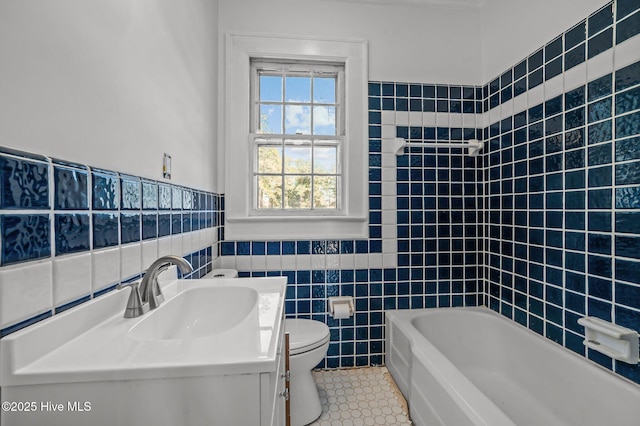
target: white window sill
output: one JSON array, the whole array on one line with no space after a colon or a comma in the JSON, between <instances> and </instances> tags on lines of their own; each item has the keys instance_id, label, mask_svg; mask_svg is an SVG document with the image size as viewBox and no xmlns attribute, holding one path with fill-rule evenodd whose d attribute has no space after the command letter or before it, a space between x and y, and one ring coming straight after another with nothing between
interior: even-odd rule
<instances>
[{"instance_id":1,"label":"white window sill","mask_svg":"<svg viewBox=\"0 0 640 426\"><path fill-rule=\"evenodd\" d=\"M360 239L368 237L368 222L366 217L309 217L299 216L275 217L225 217L225 240L275 240L298 239Z\"/></svg>"}]
</instances>

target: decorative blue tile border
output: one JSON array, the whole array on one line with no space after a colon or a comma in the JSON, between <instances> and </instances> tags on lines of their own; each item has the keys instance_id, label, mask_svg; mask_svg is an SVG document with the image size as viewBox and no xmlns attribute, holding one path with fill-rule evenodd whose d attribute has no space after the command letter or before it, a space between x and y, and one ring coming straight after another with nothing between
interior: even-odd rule
<instances>
[{"instance_id":1,"label":"decorative blue tile border","mask_svg":"<svg viewBox=\"0 0 640 426\"><path fill-rule=\"evenodd\" d=\"M74 253L80 253L204 229L217 227L221 237L224 214L219 208L224 204L222 195L94 168L57 159L52 159L0 146L0 227L2 234L0 249L0 268L37 260L52 259ZM199 278L212 270L212 247L184 255L194 265L194 272L186 278ZM46 313L1 330L2 337L51 315ZM58 313L91 299L90 294L53 309ZM96 297L115 288L116 282L106 288L95 293Z\"/></svg>"},{"instance_id":2,"label":"decorative blue tile border","mask_svg":"<svg viewBox=\"0 0 640 426\"><path fill-rule=\"evenodd\" d=\"M87 251L90 249L90 238L89 234L90 224L89 215L85 214L54 214L55 234L55 246L56 256Z\"/></svg>"},{"instance_id":3,"label":"decorative blue tile border","mask_svg":"<svg viewBox=\"0 0 640 426\"><path fill-rule=\"evenodd\" d=\"M2 252L1 259L3 264L9 264L50 257L52 251L50 242L51 230L50 219L48 215L34 214L25 215L21 214L1 214L0 219L2 234Z\"/></svg>"},{"instance_id":4,"label":"decorative blue tile border","mask_svg":"<svg viewBox=\"0 0 640 426\"><path fill-rule=\"evenodd\" d=\"M3 229L3 249L0 257L5 265L48 257L80 252L174 234L218 226L221 222L222 212L217 208L221 203L222 196L179 186L160 183L136 177L74 164L55 159L49 160L40 156L15 151L7 148L0 148L2 203L0 210L0 219ZM171 230L167 232L166 215L172 215ZM24 215L13 210L30 210L35 214ZM50 192L54 194L53 209L48 201ZM167 200L168 193L177 199L171 205ZM49 182L49 170L53 166L53 179ZM163 197L158 204L158 189ZM52 230L55 230L55 239L51 242ZM89 209L89 198L93 203Z\"/></svg>"},{"instance_id":5,"label":"decorative blue tile border","mask_svg":"<svg viewBox=\"0 0 640 426\"><path fill-rule=\"evenodd\" d=\"M54 165L54 188L55 192L54 207L57 210L89 210L87 191L88 187L88 175L86 167L75 168Z\"/></svg>"},{"instance_id":6,"label":"decorative blue tile border","mask_svg":"<svg viewBox=\"0 0 640 426\"><path fill-rule=\"evenodd\" d=\"M479 113L483 111L482 101L483 97L481 88L473 86L416 84L388 82L370 82L368 91L369 97L368 102L370 114L376 111L399 111L428 112Z\"/></svg>"},{"instance_id":7,"label":"decorative blue tile border","mask_svg":"<svg viewBox=\"0 0 640 426\"><path fill-rule=\"evenodd\" d=\"M48 181L49 165L43 162L31 161L24 159L0 156L0 176L2 193L0 199L0 208L5 209L41 209L49 207L49 188ZM34 161L39 158L33 158Z\"/></svg>"}]
</instances>

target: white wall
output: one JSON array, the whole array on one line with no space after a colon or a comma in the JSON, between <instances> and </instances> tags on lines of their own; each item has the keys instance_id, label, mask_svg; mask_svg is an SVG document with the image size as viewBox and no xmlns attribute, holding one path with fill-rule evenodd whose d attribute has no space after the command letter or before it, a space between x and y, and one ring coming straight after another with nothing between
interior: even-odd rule
<instances>
[{"instance_id":1,"label":"white wall","mask_svg":"<svg viewBox=\"0 0 640 426\"><path fill-rule=\"evenodd\" d=\"M230 32L263 33L295 36L299 35L329 38L350 38L369 40L370 80L385 80L415 82L432 82L462 84L480 83L481 77L480 71L468 65L480 62L480 33L479 9L465 10L431 7L392 6L320 0L220 0L220 34Z\"/></svg>"},{"instance_id":2,"label":"white wall","mask_svg":"<svg viewBox=\"0 0 640 426\"><path fill-rule=\"evenodd\" d=\"M369 44L369 81L399 81L420 83L483 84L481 68L480 9L465 10L437 7L417 7L345 2L326 0L219 0L220 51L224 52L224 34L231 33L270 34L290 36L367 40ZM218 181L223 182L224 170L223 149L220 143ZM220 98L224 98L224 55L221 53L220 78L221 83ZM220 140L224 139L224 111L221 107L220 121L221 125Z\"/></svg>"},{"instance_id":3,"label":"white wall","mask_svg":"<svg viewBox=\"0 0 640 426\"><path fill-rule=\"evenodd\" d=\"M62 0L50 1L28 0L0 0L0 145L161 180L162 153L168 152L173 158L173 182L206 190L215 189L215 148L217 105L217 0Z\"/></svg>"},{"instance_id":4,"label":"white wall","mask_svg":"<svg viewBox=\"0 0 640 426\"><path fill-rule=\"evenodd\" d=\"M608 0L486 0L481 9L460 10L434 7L410 7L317 0L55 0L0 0L0 144L105 168L161 179L161 158L164 151L173 156L173 182L209 190L224 190L215 180L223 175L223 151L216 153L217 134L217 81L224 81L224 74L218 80L218 57L223 57L224 33L243 32L362 39L369 40L369 80L471 84L482 85L602 5ZM220 101L225 93L221 85Z\"/></svg>"},{"instance_id":5,"label":"white wall","mask_svg":"<svg viewBox=\"0 0 640 426\"><path fill-rule=\"evenodd\" d=\"M482 8L483 81L486 83L516 64L530 54L609 2L608 0L486 0Z\"/></svg>"}]
</instances>

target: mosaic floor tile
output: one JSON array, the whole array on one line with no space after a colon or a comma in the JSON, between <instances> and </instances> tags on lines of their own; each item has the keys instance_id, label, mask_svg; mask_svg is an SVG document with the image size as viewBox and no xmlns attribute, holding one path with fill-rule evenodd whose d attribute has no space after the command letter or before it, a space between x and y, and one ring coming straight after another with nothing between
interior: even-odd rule
<instances>
[{"instance_id":1,"label":"mosaic floor tile","mask_svg":"<svg viewBox=\"0 0 640 426\"><path fill-rule=\"evenodd\" d=\"M323 410L321 416L314 422L310 424L313 426L351 426L374 425L412 425L405 400L397 388L386 367L369 367L365 368L326 370L313 371L313 375L318 387Z\"/></svg>"}]
</instances>

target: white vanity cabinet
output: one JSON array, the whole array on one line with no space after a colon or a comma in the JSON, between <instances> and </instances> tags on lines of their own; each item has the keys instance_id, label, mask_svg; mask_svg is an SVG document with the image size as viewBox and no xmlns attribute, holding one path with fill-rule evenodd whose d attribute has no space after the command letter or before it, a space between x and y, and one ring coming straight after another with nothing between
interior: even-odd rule
<instances>
[{"instance_id":1,"label":"white vanity cabinet","mask_svg":"<svg viewBox=\"0 0 640 426\"><path fill-rule=\"evenodd\" d=\"M262 410L261 425L280 426L288 426L287 419L288 414L287 409L287 402L289 398L288 378L287 351L286 339L284 333L280 338L278 354L278 367L276 372L261 374L261 404Z\"/></svg>"},{"instance_id":2,"label":"white vanity cabinet","mask_svg":"<svg viewBox=\"0 0 640 426\"><path fill-rule=\"evenodd\" d=\"M266 278L177 281L163 289L166 300L157 311L171 307L172 299L187 291L198 288L241 286L255 290L249 307L235 326L214 335L188 339L158 338L144 340L136 339L132 331L145 317L139 320L122 318L127 296L126 292L114 292L3 338L0 342L0 383L2 402L15 402L15 410L0 411L0 425L5 426L128 426L138 424L198 426L286 426L286 385L284 315L285 277ZM229 305L237 304L238 300L228 300ZM227 294L221 290L217 295Z\"/></svg>"},{"instance_id":3,"label":"white vanity cabinet","mask_svg":"<svg viewBox=\"0 0 640 426\"><path fill-rule=\"evenodd\" d=\"M15 401L21 405L14 412L2 411L0 424L10 426L127 426L134 424L149 424L167 426L226 426L230 425L257 426L285 426L285 387L284 364L280 364L277 372L271 372L205 377L103 382L99 383L72 383L10 387L2 389L2 401ZM30 411L25 411L25 403L36 404L29 407Z\"/></svg>"}]
</instances>

